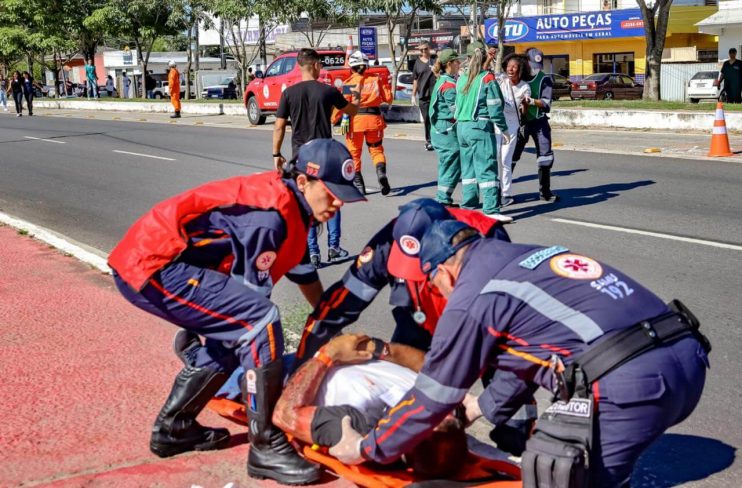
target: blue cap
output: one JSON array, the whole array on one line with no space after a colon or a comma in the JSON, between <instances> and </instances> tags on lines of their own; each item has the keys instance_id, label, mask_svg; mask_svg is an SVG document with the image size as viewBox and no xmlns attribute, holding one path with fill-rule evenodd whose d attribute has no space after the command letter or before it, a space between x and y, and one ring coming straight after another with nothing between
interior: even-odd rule
<instances>
[{"instance_id":1,"label":"blue cap","mask_svg":"<svg viewBox=\"0 0 742 488\"><path fill-rule=\"evenodd\" d=\"M400 207L400 214L393 228L393 234L394 240L387 264L388 271L396 277L414 281L424 281L426 277L420 270L419 254L422 240L426 230L430 227L433 222L453 218L448 210L441 204L431 198L421 198L412 201Z\"/></svg>"},{"instance_id":2,"label":"blue cap","mask_svg":"<svg viewBox=\"0 0 742 488\"><path fill-rule=\"evenodd\" d=\"M344 145L333 139L315 139L304 144L299 149L295 167L299 172L321 181L330 192L338 199L346 203L367 200L352 183L356 173L351 155Z\"/></svg>"},{"instance_id":3,"label":"blue cap","mask_svg":"<svg viewBox=\"0 0 742 488\"><path fill-rule=\"evenodd\" d=\"M438 265L443 263L456 253L461 248L483 237L478 233L467 238L455 245L451 244L453 237L462 230L469 229L476 230L466 224L457 220L445 220L433 223L425 233L422 242L420 253L421 271L427 275L432 273L437 270Z\"/></svg>"},{"instance_id":4,"label":"blue cap","mask_svg":"<svg viewBox=\"0 0 742 488\"><path fill-rule=\"evenodd\" d=\"M543 69L543 52L536 48L531 48L527 50L527 55L529 60L529 64L532 69L539 70Z\"/></svg>"}]
</instances>

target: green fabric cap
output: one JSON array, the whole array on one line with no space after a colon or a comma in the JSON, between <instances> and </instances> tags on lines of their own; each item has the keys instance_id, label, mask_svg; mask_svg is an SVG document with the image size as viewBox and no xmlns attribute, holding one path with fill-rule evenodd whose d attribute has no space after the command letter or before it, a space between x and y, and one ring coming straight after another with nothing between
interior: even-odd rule
<instances>
[{"instance_id":1,"label":"green fabric cap","mask_svg":"<svg viewBox=\"0 0 742 488\"><path fill-rule=\"evenodd\" d=\"M441 65L445 66L448 62L456 60L462 58L455 50L451 49L443 49L438 55L438 60L440 61Z\"/></svg>"},{"instance_id":2,"label":"green fabric cap","mask_svg":"<svg viewBox=\"0 0 742 488\"><path fill-rule=\"evenodd\" d=\"M472 56L475 54L475 50L478 49L482 50L483 54L485 52L485 48L484 44L480 41L472 41L468 46L466 51L468 56Z\"/></svg>"}]
</instances>

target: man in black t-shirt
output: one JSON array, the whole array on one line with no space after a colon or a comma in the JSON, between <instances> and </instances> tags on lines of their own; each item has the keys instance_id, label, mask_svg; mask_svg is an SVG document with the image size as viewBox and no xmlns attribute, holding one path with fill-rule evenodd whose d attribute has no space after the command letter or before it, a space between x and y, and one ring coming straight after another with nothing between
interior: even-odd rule
<instances>
[{"instance_id":1,"label":"man in black t-shirt","mask_svg":"<svg viewBox=\"0 0 742 488\"><path fill-rule=\"evenodd\" d=\"M430 138L430 129L429 106L433 88L436 80L431 68L430 48L427 43L423 43L419 46L420 56L415 62L413 69L413 77L412 102L415 103L415 97L419 94L419 100L418 104L423 120L425 132L425 148L429 151L433 150Z\"/></svg>"},{"instance_id":2,"label":"man in black t-shirt","mask_svg":"<svg viewBox=\"0 0 742 488\"><path fill-rule=\"evenodd\" d=\"M334 107L351 116L358 112L357 101L361 100L358 93L355 103L349 103L336 88L316 81L322 68L319 55L314 49L301 49L297 56L297 63L300 67L302 81L288 88L282 93L277 112L273 135L273 156L276 169L280 169L286 161L281 152L288 118L292 122L292 158L296 156L300 146L314 139L325 138L332 138L331 116ZM340 247L341 228L340 211L328 222L328 262L341 261L350 254ZM319 267L321 260L316 228L312 227L309 232L308 243L310 258L315 267Z\"/></svg>"},{"instance_id":3,"label":"man in black t-shirt","mask_svg":"<svg viewBox=\"0 0 742 488\"><path fill-rule=\"evenodd\" d=\"M742 62L736 58L737 51L734 47L729 50L729 59L724 62L720 71L718 82L724 82L724 89L726 92L728 103L742 103Z\"/></svg>"}]
</instances>

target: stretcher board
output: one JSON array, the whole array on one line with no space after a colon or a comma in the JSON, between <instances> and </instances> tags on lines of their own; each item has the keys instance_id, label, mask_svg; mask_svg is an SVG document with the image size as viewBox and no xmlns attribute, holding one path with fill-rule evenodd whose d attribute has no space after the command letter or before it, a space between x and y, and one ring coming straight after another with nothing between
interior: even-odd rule
<instances>
[{"instance_id":1,"label":"stretcher board","mask_svg":"<svg viewBox=\"0 0 742 488\"><path fill-rule=\"evenodd\" d=\"M321 465L330 471L345 479L365 488L400 488L418 484L421 488L425 487L425 481L417 477L409 470L376 470L367 465L349 466L326 454L305 445L302 452L306 458ZM515 465L502 461L486 459L470 452L464 465L453 483L481 480L483 481L469 486L492 488L523 488L520 479L520 469ZM209 402L208 407L220 415L245 426L247 422L244 405L224 398L214 398ZM511 479L488 481L499 474Z\"/></svg>"}]
</instances>

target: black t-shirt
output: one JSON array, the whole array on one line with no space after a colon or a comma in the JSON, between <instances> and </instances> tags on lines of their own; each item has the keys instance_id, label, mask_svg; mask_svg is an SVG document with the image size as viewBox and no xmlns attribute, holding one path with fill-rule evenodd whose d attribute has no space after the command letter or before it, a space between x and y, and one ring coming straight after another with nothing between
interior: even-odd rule
<instances>
[{"instance_id":1,"label":"black t-shirt","mask_svg":"<svg viewBox=\"0 0 742 488\"><path fill-rule=\"evenodd\" d=\"M288 88L282 93L276 117L290 119L292 127L292 146L293 156L297 153L300 146L309 141L320 138L332 138L331 117L333 108L344 109L348 103L338 89L313 80L301 82Z\"/></svg>"},{"instance_id":2,"label":"black t-shirt","mask_svg":"<svg viewBox=\"0 0 742 488\"><path fill-rule=\"evenodd\" d=\"M413 79L417 81L417 89L420 99L429 100L431 97L435 81L435 78L430 65L431 60L427 62L423 61L419 58L415 62L413 69Z\"/></svg>"},{"instance_id":3,"label":"black t-shirt","mask_svg":"<svg viewBox=\"0 0 742 488\"><path fill-rule=\"evenodd\" d=\"M150 90L154 90L156 87L156 80L151 76L147 75L145 78L145 89L149 91Z\"/></svg>"},{"instance_id":4,"label":"black t-shirt","mask_svg":"<svg viewBox=\"0 0 742 488\"><path fill-rule=\"evenodd\" d=\"M21 79L17 80L13 79L12 81L11 79L11 88L13 93L19 93L23 91L24 82Z\"/></svg>"}]
</instances>

